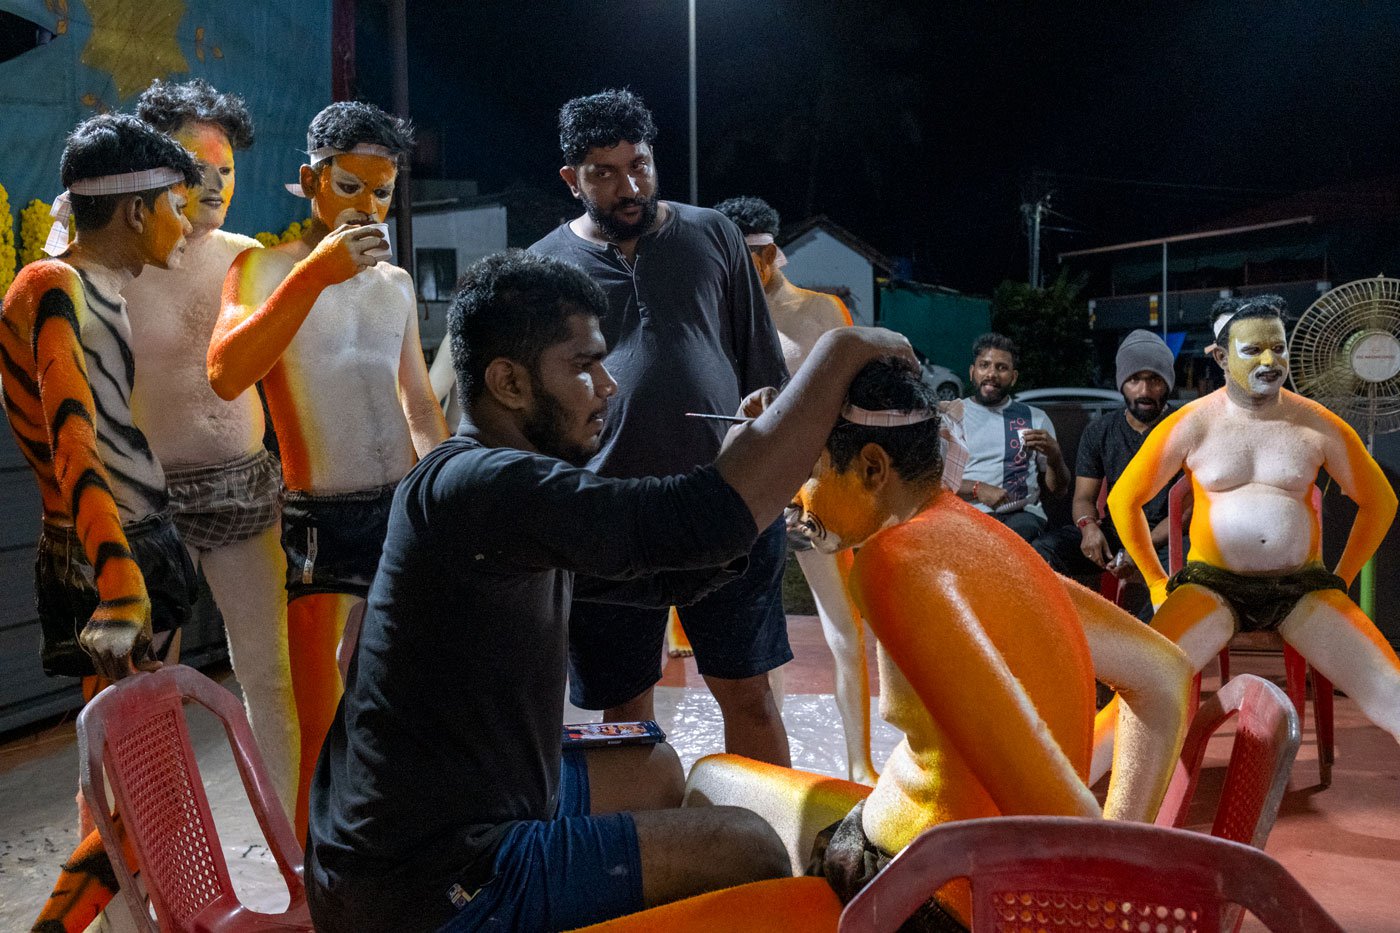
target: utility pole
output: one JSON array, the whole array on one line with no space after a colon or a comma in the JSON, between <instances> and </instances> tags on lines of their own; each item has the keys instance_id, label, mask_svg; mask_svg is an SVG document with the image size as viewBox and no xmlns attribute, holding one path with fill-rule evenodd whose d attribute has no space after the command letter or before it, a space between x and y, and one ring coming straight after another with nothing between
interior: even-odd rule
<instances>
[{"instance_id":1,"label":"utility pole","mask_svg":"<svg viewBox=\"0 0 1400 933\"><path fill-rule=\"evenodd\" d=\"M409 116L409 101L406 0L389 0L393 86L393 103L396 114L406 120ZM398 264L416 278L415 259L412 230L412 186L409 159L406 153L398 172L395 189L395 228Z\"/></svg>"},{"instance_id":2,"label":"utility pole","mask_svg":"<svg viewBox=\"0 0 1400 933\"><path fill-rule=\"evenodd\" d=\"M1031 180L1024 193L1021 208L1029 246L1028 284L1039 289L1042 285L1041 265L1040 261L1042 220L1049 208L1053 192L1046 189L1042 171L1036 170L1032 175Z\"/></svg>"},{"instance_id":3,"label":"utility pole","mask_svg":"<svg viewBox=\"0 0 1400 933\"><path fill-rule=\"evenodd\" d=\"M697 66L696 35L696 0L688 0L688 79L689 165L690 183L689 187L690 203L695 206L699 206L698 193L698 147L697 124L697 82L696 78Z\"/></svg>"}]
</instances>

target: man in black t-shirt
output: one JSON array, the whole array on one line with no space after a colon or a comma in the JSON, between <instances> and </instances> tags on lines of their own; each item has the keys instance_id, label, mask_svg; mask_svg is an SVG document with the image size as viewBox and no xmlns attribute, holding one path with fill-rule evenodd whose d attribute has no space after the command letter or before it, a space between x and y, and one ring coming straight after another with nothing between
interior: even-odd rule
<instances>
[{"instance_id":1,"label":"man in black t-shirt","mask_svg":"<svg viewBox=\"0 0 1400 933\"><path fill-rule=\"evenodd\" d=\"M1172 410L1167 398L1174 386L1174 357L1160 336L1146 330L1135 330L1125 337L1116 356L1117 383L1125 401L1125 410L1106 413L1089 422L1079 441L1072 509L1074 525L1047 530L1031 543L1056 572L1069 576L1091 575L1107 568L1121 576L1133 575L1133 567L1122 554L1122 544L1109 518L1099 516L1098 504L1104 481L1110 490L1155 426ZM1169 484L1143 509L1162 562L1167 563L1168 529L1167 517ZM1134 587L1124 608L1130 612L1151 614L1144 588Z\"/></svg>"},{"instance_id":2,"label":"man in black t-shirt","mask_svg":"<svg viewBox=\"0 0 1400 933\"><path fill-rule=\"evenodd\" d=\"M397 487L383 551L340 706L327 736L312 784L305 878L313 920L321 933L572 929L714 889L790 873L790 861L776 833L754 813L735 807L679 808L683 783L679 759L666 744L560 753L570 604L575 598L654 607L687 603L739 573L759 531L778 517L808 475L835 423L852 378L871 360L893 356L914 370L913 351L901 336L882 330L845 327L821 339L804 367L755 420L732 429L713 462L669 478L608 479L581 467L596 453L617 384L602 364L607 348L599 328L607 297L585 273L558 260L512 251L487 258L468 271L448 313L451 348L466 412L460 432L423 457Z\"/></svg>"}]
</instances>

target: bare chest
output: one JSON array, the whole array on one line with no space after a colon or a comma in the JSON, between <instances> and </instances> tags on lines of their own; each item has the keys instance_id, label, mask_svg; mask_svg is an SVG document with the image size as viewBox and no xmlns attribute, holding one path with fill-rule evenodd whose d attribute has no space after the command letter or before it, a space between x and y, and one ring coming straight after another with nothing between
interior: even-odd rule
<instances>
[{"instance_id":1,"label":"bare chest","mask_svg":"<svg viewBox=\"0 0 1400 933\"><path fill-rule=\"evenodd\" d=\"M1223 492L1251 484L1267 485L1294 492L1300 491L1313 482L1324 461L1323 438L1318 431L1307 425L1287 420L1262 420L1243 417L1224 417L1213 420L1203 439L1187 458L1186 464L1202 487L1208 491Z\"/></svg>"}]
</instances>

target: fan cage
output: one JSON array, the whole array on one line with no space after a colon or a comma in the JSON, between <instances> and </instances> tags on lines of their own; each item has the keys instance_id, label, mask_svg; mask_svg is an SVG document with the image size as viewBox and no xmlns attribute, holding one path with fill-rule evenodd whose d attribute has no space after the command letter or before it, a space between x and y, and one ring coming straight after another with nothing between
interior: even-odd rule
<instances>
[{"instance_id":1,"label":"fan cage","mask_svg":"<svg viewBox=\"0 0 1400 933\"><path fill-rule=\"evenodd\" d=\"M1368 382L1353 370L1350 351L1369 334L1384 333L1400 339L1400 280L1380 276L1343 284L1318 297L1295 325L1289 345L1291 375L1296 391L1324 405L1365 436L1400 430L1400 373L1378 382Z\"/></svg>"}]
</instances>

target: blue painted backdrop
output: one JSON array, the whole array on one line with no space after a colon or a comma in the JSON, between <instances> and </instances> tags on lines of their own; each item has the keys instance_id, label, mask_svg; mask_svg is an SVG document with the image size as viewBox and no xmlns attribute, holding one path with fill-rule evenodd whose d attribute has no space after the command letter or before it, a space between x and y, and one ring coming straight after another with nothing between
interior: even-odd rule
<instances>
[{"instance_id":1,"label":"blue painted backdrop","mask_svg":"<svg viewBox=\"0 0 1400 933\"><path fill-rule=\"evenodd\" d=\"M1 0L0 9L36 23L55 34L52 41L0 65L0 182L8 190L18 238L19 211L35 197L50 202L61 191L57 166L67 132L80 120L102 110L130 110L140 92L156 77L178 80L201 76L220 90L236 92L247 101L255 122L257 141L252 149L237 154L237 188L227 224L229 230L250 235L263 230L277 232L308 214L307 204L282 190L304 160L305 130L310 118L330 101L330 0Z\"/></svg>"}]
</instances>

